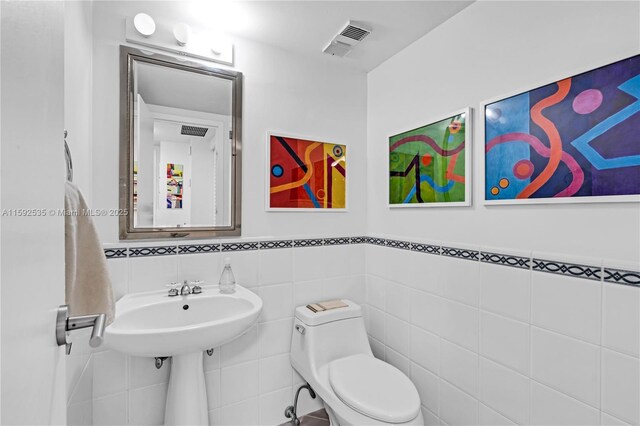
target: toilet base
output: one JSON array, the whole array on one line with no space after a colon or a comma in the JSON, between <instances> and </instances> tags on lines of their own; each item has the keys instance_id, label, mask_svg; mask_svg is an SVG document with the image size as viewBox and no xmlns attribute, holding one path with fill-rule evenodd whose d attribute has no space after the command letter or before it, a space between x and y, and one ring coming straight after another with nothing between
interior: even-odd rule
<instances>
[{"instance_id":1,"label":"toilet base","mask_svg":"<svg viewBox=\"0 0 640 426\"><path fill-rule=\"evenodd\" d=\"M340 424L333 411L327 404L323 402L323 404L329 418L330 424L330 426L340 426Z\"/></svg>"}]
</instances>

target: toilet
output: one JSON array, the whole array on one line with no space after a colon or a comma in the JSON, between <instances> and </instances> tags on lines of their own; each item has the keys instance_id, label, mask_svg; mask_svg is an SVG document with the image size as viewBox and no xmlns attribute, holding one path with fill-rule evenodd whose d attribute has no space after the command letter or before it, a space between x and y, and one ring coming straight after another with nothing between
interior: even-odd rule
<instances>
[{"instance_id":1,"label":"toilet","mask_svg":"<svg viewBox=\"0 0 640 426\"><path fill-rule=\"evenodd\" d=\"M346 306L322 311L313 308L318 305L296 307L292 334L290 359L293 367L312 388L323 401L332 426L349 425L423 425L420 398L414 385L407 376L398 369L374 357L369 344L363 320L361 307L349 300L342 299Z\"/></svg>"}]
</instances>

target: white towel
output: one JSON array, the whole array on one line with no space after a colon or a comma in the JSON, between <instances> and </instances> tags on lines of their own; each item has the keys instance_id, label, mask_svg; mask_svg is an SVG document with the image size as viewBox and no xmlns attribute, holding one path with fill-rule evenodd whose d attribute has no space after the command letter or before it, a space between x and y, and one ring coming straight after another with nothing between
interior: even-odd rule
<instances>
[{"instance_id":1,"label":"white towel","mask_svg":"<svg viewBox=\"0 0 640 426\"><path fill-rule=\"evenodd\" d=\"M105 313L107 317L106 324L110 324L113 320L115 310L112 287L102 246L90 215L86 214L88 207L80 191L74 184L67 181L65 191L65 244L66 302L69 306L71 316Z\"/></svg>"}]
</instances>

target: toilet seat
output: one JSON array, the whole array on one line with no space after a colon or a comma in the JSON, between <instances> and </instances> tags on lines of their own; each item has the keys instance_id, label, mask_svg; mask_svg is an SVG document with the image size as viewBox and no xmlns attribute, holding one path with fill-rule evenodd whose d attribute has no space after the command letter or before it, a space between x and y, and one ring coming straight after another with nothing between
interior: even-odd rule
<instances>
[{"instance_id":1,"label":"toilet seat","mask_svg":"<svg viewBox=\"0 0 640 426\"><path fill-rule=\"evenodd\" d=\"M329 362L329 381L333 390L342 402L361 414L380 421L390 423L404 423L415 419L420 411L420 399L415 387L408 377L396 368L371 356L359 354Z\"/></svg>"}]
</instances>

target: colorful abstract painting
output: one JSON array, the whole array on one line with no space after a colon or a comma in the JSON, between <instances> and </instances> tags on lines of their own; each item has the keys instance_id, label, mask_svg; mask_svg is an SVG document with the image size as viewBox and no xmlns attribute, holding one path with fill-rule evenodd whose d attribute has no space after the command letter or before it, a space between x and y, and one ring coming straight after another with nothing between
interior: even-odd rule
<instances>
[{"instance_id":1,"label":"colorful abstract painting","mask_svg":"<svg viewBox=\"0 0 640 426\"><path fill-rule=\"evenodd\" d=\"M181 209L183 205L183 165L171 163L167 163L167 209Z\"/></svg>"},{"instance_id":2,"label":"colorful abstract painting","mask_svg":"<svg viewBox=\"0 0 640 426\"><path fill-rule=\"evenodd\" d=\"M470 142L470 109L465 109L446 118L418 128L389 137L389 204L393 207L442 206L470 205L470 186L467 180L470 175L470 151L466 148Z\"/></svg>"},{"instance_id":3,"label":"colorful abstract painting","mask_svg":"<svg viewBox=\"0 0 640 426\"><path fill-rule=\"evenodd\" d=\"M269 165L268 209L344 209L346 205L346 146L337 144L320 142L271 134L268 141L269 147L268 159Z\"/></svg>"},{"instance_id":4,"label":"colorful abstract painting","mask_svg":"<svg viewBox=\"0 0 640 426\"><path fill-rule=\"evenodd\" d=\"M637 201L640 190L640 55L570 77L542 87L485 105L485 199L489 203L599 201Z\"/></svg>"}]
</instances>

